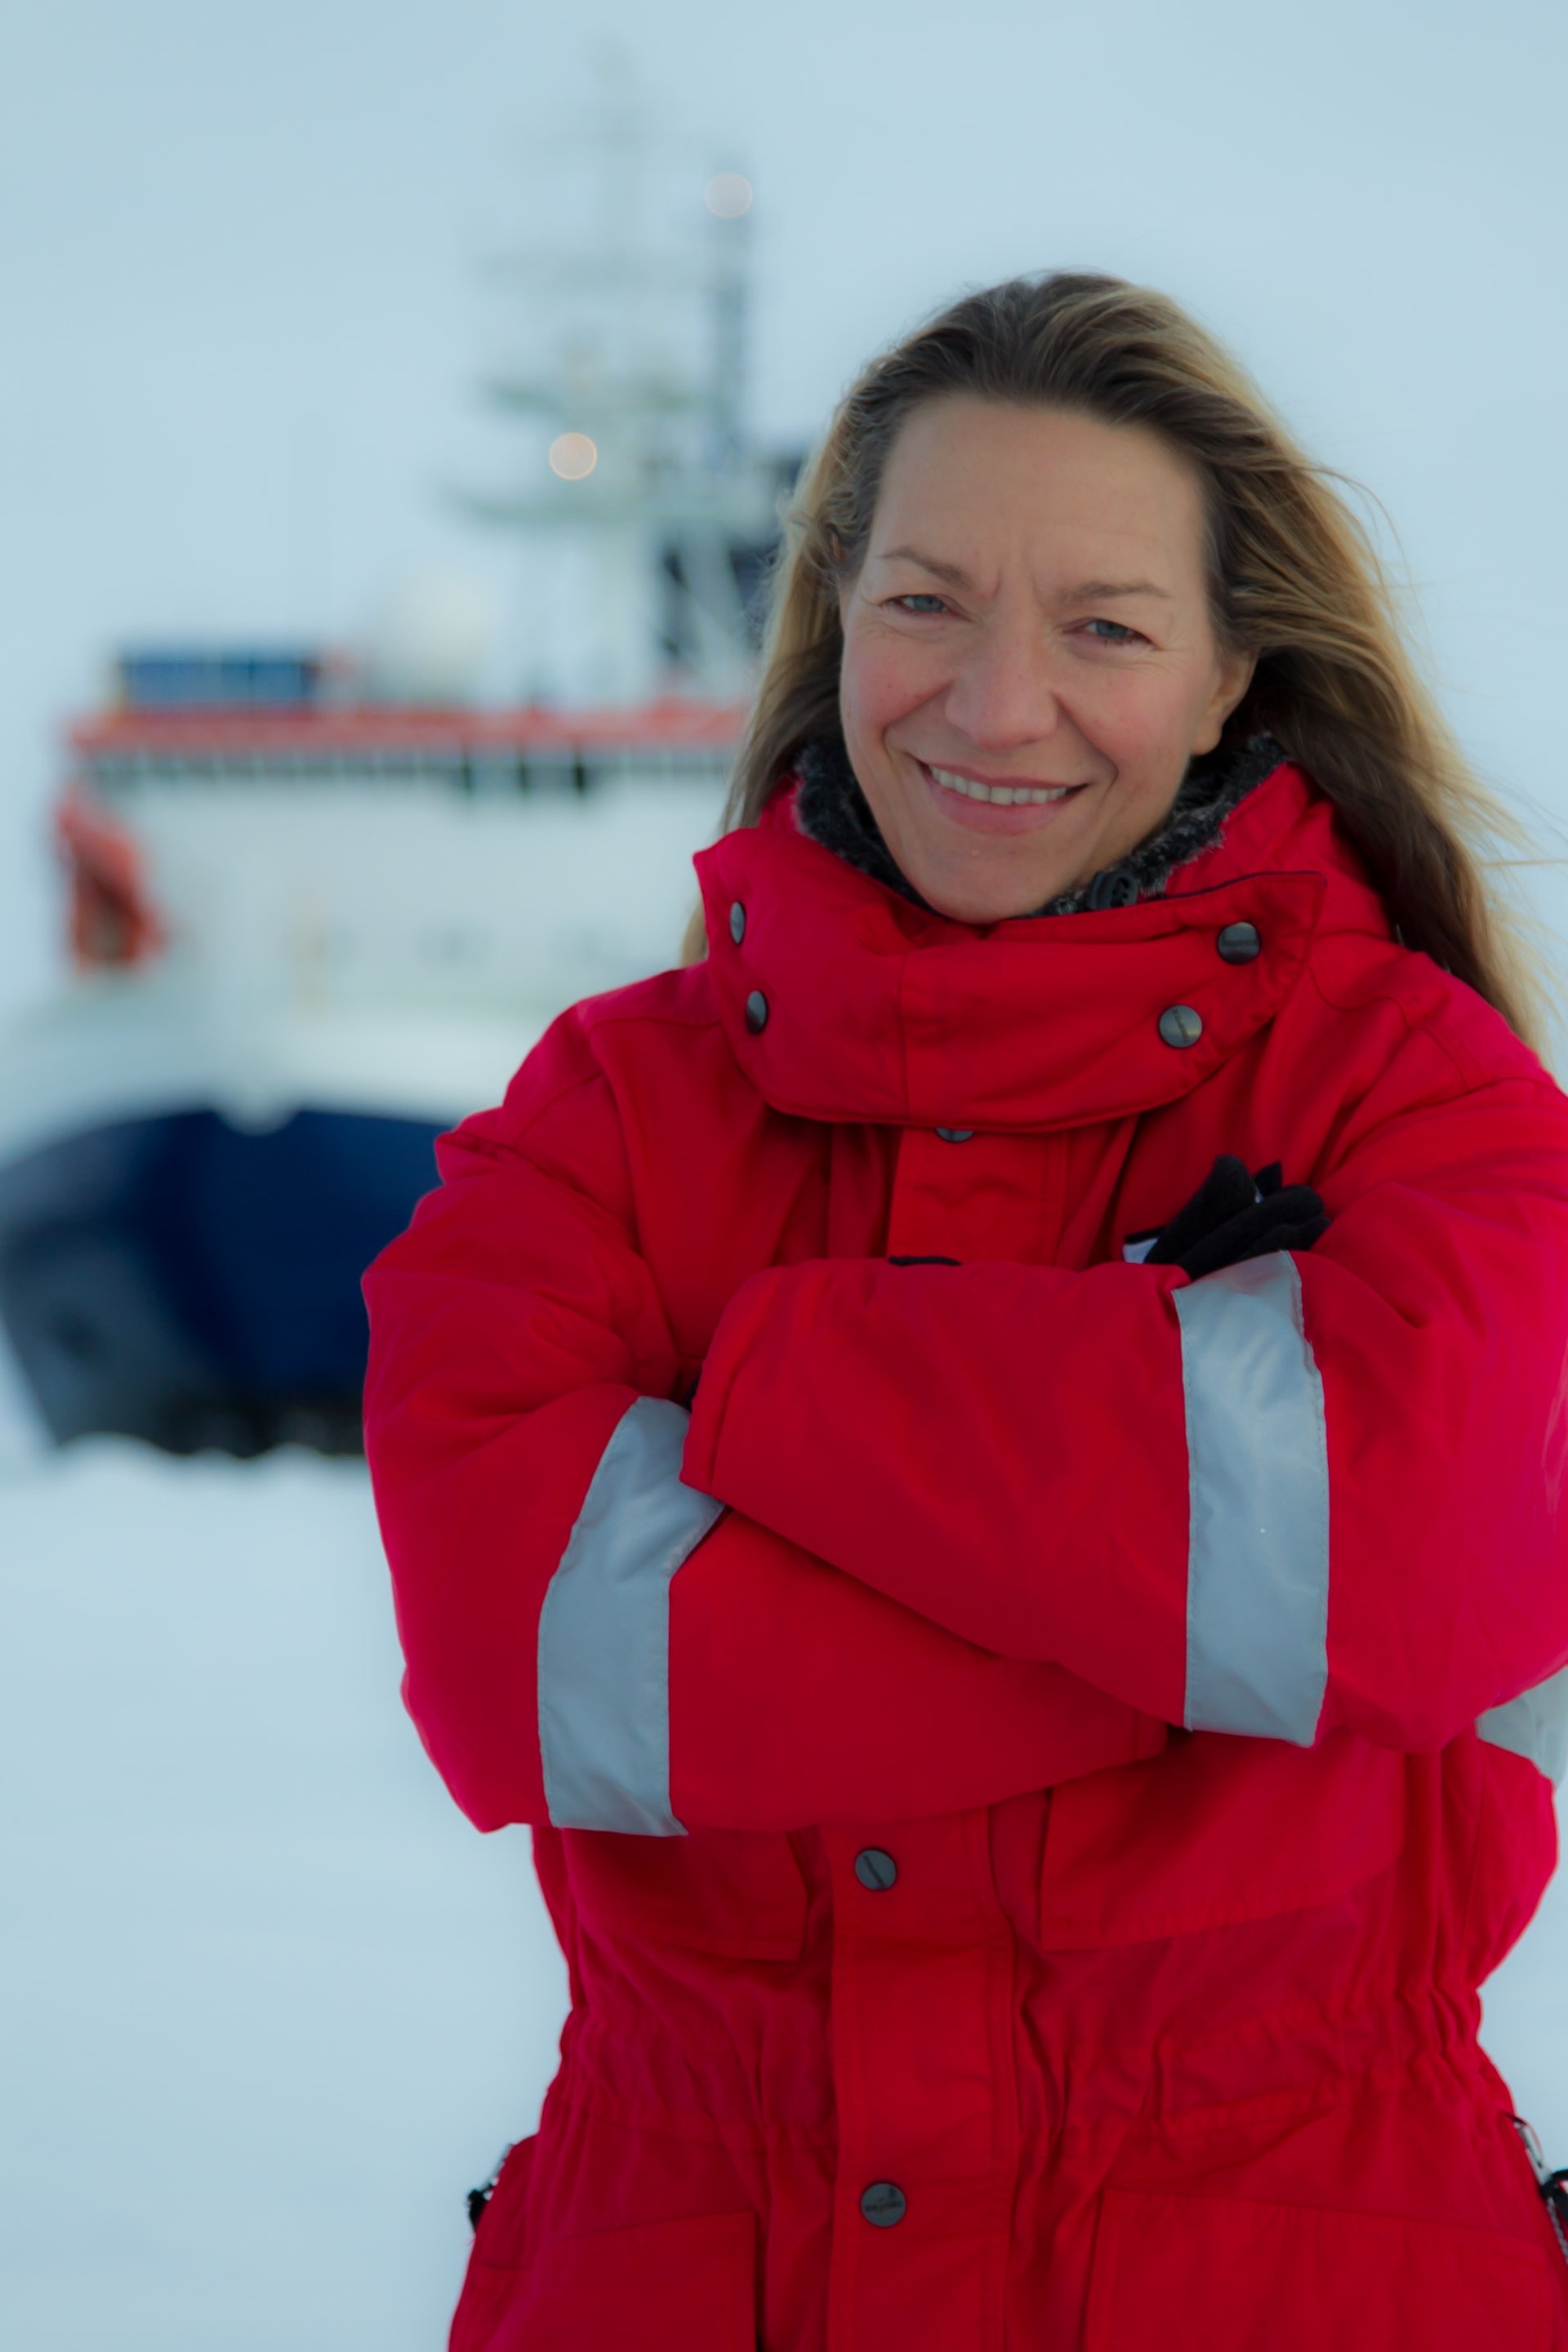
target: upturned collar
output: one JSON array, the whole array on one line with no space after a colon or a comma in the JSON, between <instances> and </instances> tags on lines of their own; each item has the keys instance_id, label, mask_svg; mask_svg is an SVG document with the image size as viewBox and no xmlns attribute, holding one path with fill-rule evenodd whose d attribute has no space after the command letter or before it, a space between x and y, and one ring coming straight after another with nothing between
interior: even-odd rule
<instances>
[{"instance_id":1,"label":"upturned collar","mask_svg":"<svg viewBox=\"0 0 1568 2352\"><path fill-rule=\"evenodd\" d=\"M1028 917L981 928L958 924L888 890L802 832L798 785L787 782L754 827L733 830L696 859L709 925L710 982L731 1050L766 1103L795 1117L984 1130L1049 1129L1146 1111L1184 1096L1231 1059L1276 1013L1298 984L1321 927L1388 934L1387 919L1329 803L1300 771L1283 762L1236 808L1223 838L1188 862L1178 887L1140 903L1084 910L1069 921Z\"/></svg>"}]
</instances>

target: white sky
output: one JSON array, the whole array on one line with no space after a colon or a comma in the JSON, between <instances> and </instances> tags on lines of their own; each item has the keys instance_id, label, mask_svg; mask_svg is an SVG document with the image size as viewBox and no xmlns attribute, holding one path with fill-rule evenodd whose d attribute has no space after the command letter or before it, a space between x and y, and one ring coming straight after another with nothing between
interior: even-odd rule
<instances>
[{"instance_id":1,"label":"white sky","mask_svg":"<svg viewBox=\"0 0 1568 2352\"><path fill-rule=\"evenodd\" d=\"M353 635L395 580L430 562L456 562L499 582L523 560L443 511L441 484L493 471L494 426L480 425L469 394L490 320L478 261L528 226L530 146L572 116L605 39L634 61L661 120L692 133L695 154L743 162L757 185L757 411L766 428L804 438L866 352L962 284L1052 263L1103 267L1168 288L1237 345L1316 450L1371 486L1398 525L1444 689L1465 738L1504 786L1568 814L1556 736L1563 632L1564 136L1568 12L1540 0L1489 10L1404 0L1126 0L1108 8L1021 0L793 0L788 7L516 0L57 0L24 11L14 3L0 47L0 1003L42 981L54 922L40 830L58 716L97 693L104 654L120 639L170 634Z\"/></svg>"}]
</instances>

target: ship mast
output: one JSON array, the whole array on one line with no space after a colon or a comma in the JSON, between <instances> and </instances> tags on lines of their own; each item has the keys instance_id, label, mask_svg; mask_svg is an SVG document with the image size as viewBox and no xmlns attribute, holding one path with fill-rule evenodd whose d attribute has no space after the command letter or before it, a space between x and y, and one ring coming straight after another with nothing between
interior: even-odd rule
<instances>
[{"instance_id":1,"label":"ship mast","mask_svg":"<svg viewBox=\"0 0 1568 2352\"><path fill-rule=\"evenodd\" d=\"M777 499L794 469L754 450L746 429L752 188L738 170L702 174L669 156L625 80L607 82L589 126L566 151L584 186L569 232L507 253L496 268L515 306L515 348L481 385L490 405L527 428L518 471L509 486L460 499L471 516L536 537L545 572L578 583L576 630L589 655L577 669L595 698L626 702L671 689L731 701L747 691L753 663L755 585L777 534Z\"/></svg>"}]
</instances>

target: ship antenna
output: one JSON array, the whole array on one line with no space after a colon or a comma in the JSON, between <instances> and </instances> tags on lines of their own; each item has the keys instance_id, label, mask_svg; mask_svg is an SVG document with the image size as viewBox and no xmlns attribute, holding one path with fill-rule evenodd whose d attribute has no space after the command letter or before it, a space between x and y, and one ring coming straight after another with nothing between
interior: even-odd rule
<instances>
[{"instance_id":1,"label":"ship antenna","mask_svg":"<svg viewBox=\"0 0 1568 2352\"><path fill-rule=\"evenodd\" d=\"M757 596L777 534L777 494L793 467L754 447L746 418L752 187L737 165L700 173L686 153L657 135L626 69L605 71L596 106L570 142L538 142L534 161L559 160L558 189L575 177L577 200L562 232L510 250L492 263L492 274L511 297L510 349L481 384L487 402L526 428L514 482L498 490L455 494L469 517L526 534L536 542L560 636L574 633L576 679L595 698L624 702L670 690L731 702L748 690L754 659ZM569 619L559 583L587 576Z\"/></svg>"}]
</instances>

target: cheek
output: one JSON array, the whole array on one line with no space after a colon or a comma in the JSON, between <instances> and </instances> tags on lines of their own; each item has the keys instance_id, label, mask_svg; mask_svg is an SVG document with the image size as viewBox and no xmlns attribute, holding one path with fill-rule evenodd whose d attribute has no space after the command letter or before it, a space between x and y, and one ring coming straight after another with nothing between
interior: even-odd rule
<instances>
[{"instance_id":1,"label":"cheek","mask_svg":"<svg viewBox=\"0 0 1568 2352\"><path fill-rule=\"evenodd\" d=\"M926 675L929 665L922 657L923 649L895 639L850 639L846 645L841 678L841 699L846 723L853 732L863 737L879 733L923 702L933 689Z\"/></svg>"},{"instance_id":2,"label":"cheek","mask_svg":"<svg viewBox=\"0 0 1568 2352\"><path fill-rule=\"evenodd\" d=\"M1174 752L1184 759L1193 714L1186 680L1155 673L1109 675L1095 682L1099 691L1081 699L1083 730L1125 776L1148 775L1152 782L1163 782Z\"/></svg>"}]
</instances>

